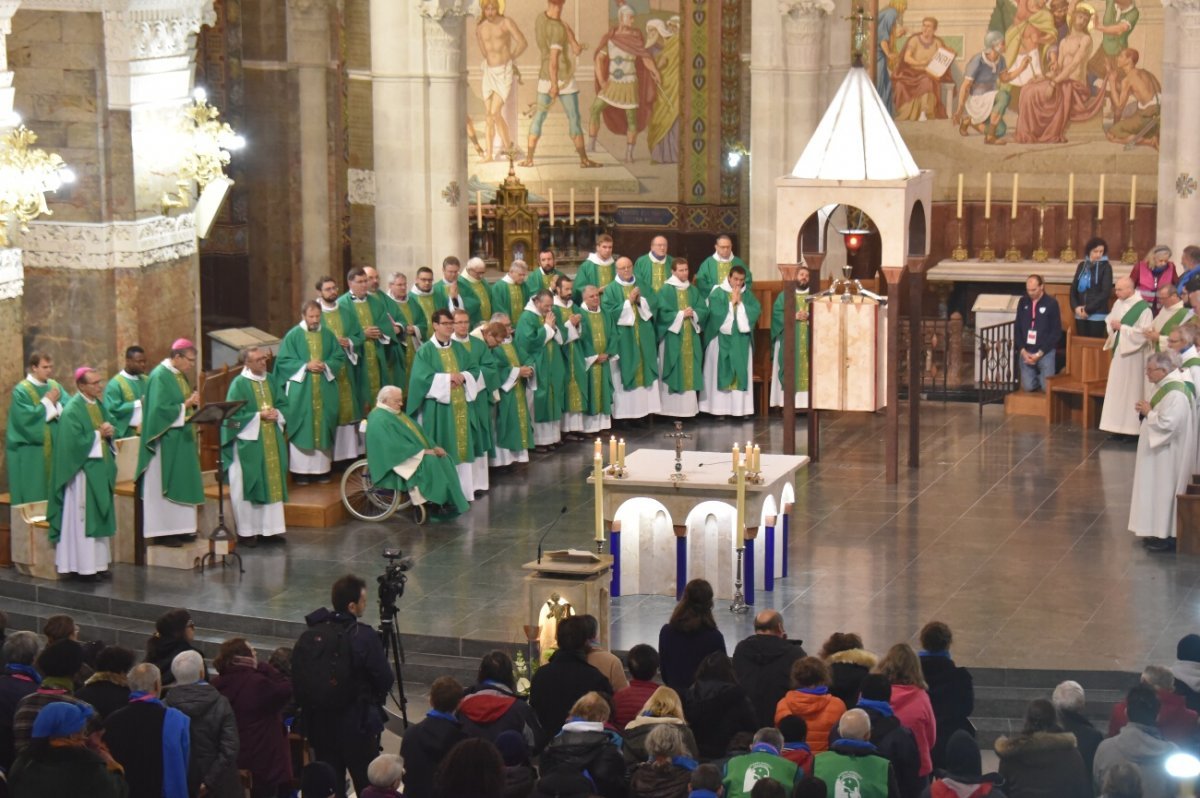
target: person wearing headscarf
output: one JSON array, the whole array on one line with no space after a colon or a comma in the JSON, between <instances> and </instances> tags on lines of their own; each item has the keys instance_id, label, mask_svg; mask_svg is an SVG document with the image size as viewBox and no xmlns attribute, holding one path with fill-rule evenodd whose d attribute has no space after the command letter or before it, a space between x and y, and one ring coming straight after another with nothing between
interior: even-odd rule
<instances>
[{"instance_id":1,"label":"person wearing headscarf","mask_svg":"<svg viewBox=\"0 0 1200 798\"><path fill-rule=\"evenodd\" d=\"M86 796L90 798L126 798L129 789L122 775L122 769L103 744L90 740L87 733L88 722L95 714L89 705L60 702L44 707L33 724L31 744L16 760L7 778L9 793L17 798L40 796Z\"/></svg>"}]
</instances>

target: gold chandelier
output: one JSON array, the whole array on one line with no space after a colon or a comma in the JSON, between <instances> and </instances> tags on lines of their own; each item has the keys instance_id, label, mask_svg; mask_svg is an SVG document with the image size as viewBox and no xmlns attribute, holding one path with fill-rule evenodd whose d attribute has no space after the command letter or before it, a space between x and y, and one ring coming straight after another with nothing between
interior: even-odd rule
<instances>
[{"instance_id":1,"label":"gold chandelier","mask_svg":"<svg viewBox=\"0 0 1200 798\"><path fill-rule=\"evenodd\" d=\"M56 191L63 185L74 181L75 175L65 164L60 156L33 147L38 136L21 123L0 137L0 247L10 246L9 225L13 219L22 233L28 231L28 223L39 216L53 214L47 205L45 195L49 191Z\"/></svg>"},{"instance_id":2,"label":"gold chandelier","mask_svg":"<svg viewBox=\"0 0 1200 798\"><path fill-rule=\"evenodd\" d=\"M245 145L245 140L233 131L229 124L219 121L220 110L208 104L205 89L197 88L193 93L192 103L184 108L179 121L179 133L182 139L183 155L178 165L177 192L164 192L161 201L164 212L172 208L187 207L194 196L198 196L209 183L225 177L224 168L230 163L232 151L241 150ZM193 182L198 189L193 196Z\"/></svg>"}]
</instances>

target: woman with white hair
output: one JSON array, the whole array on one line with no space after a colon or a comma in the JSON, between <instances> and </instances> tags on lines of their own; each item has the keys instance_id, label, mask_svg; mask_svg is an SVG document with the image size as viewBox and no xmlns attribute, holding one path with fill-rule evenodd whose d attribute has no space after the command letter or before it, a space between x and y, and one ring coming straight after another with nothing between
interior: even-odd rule
<instances>
[{"instance_id":1,"label":"woman with white hair","mask_svg":"<svg viewBox=\"0 0 1200 798\"><path fill-rule=\"evenodd\" d=\"M639 765L632 771L629 792L630 798L682 798L687 795L691 774L696 769L697 764L685 747L679 728L673 725L659 724L654 726L645 739L645 744L648 760Z\"/></svg>"},{"instance_id":2,"label":"woman with white hair","mask_svg":"<svg viewBox=\"0 0 1200 798\"><path fill-rule=\"evenodd\" d=\"M237 768L239 741L235 716L228 700L204 679L204 664L202 656L197 651L187 651L176 656L170 667L176 683L165 696L163 703L184 713L190 720L190 753L188 771L189 794L196 796L204 786L206 798L242 798L243 793Z\"/></svg>"},{"instance_id":3,"label":"woman with white hair","mask_svg":"<svg viewBox=\"0 0 1200 798\"><path fill-rule=\"evenodd\" d=\"M1086 700L1084 688L1076 681L1069 680L1061 683L1054 690L1051 701L1057 713L1059 722L1063 729L1075 735L1078 749L1090 779L1096 750L1105 737L1088 719L1085 714Z\"/></svg>"},{"instance_id":4,"label":"woman with white hair","mask_svg":"<svg viewBox=\"0 0 1200 798\"><path fill-rule=\"evenodd\" d=\"M404 767L403 760L400 756L392 754L381 754L368 765L367 776L370 784L363 792L360 798L400 798L401 794L400 790L404 773Z\"/></svg>"}]
</instances>

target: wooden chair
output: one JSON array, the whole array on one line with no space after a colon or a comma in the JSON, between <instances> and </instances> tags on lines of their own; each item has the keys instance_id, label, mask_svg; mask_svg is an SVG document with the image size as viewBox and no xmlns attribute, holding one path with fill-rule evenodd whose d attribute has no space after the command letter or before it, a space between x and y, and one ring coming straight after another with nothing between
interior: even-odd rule
<instances>
[{"instance_id":1,"label":"wooden chair","mask_svg":"<svg viewBox=\"0 0 1200 798\"><path fill-rule=\"evenodd\" d=\"M1047 391L1049 398L1050 422L1077 420L1086 428L1097 426L1099 419L1098 407L1103 401L1110 358L1103 348L1105 339L1077 336L1073 330L1067 329L1066 366L1063 372L1047 380Z\"/></svg>"}]
</instances>

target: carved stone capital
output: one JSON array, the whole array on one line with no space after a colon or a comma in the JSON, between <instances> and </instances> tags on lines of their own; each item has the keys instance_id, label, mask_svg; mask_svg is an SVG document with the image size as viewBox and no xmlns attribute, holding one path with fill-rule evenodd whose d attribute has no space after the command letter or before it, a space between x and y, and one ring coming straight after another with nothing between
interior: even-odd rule
<instances>
[{"instance_id":1,"label":"carved stone capital","mask_svg":"<svg viewBox=\"0 0 1200 798\"><path fill-rule=\"evenodd\" d=\"M78 223L34 222L20 240L25 252L25 264L32 268L86 270L138 269L191 256L197 252L194 214L184 213L174 217L156 216L131 222L115 222L106 224Z\"/></svg>"},{"instance_id":2,"label":"carved stone capital","mask_svg":"<svg viewBox=\"0 0 1200 798\"><path fill-rule=\"evenodd\" d=\"M834 0L777 0L780 14L793 21L797 21L804 17L819 17L833 13L835 6Z\"/></svg>"},{"instance_id":3,"label":"carved stone capital","mask_svg":"<svg viewBox=\"0 0 1200 798\"><path fill-rule=\"evenodd\" d=\"M24 280L22 250L14 248L0 248L0 300L14 299L23 296L23 284Z\"/></svg>"},{"instance_id":4,"label":"carved stone capital","mask_svg":"<svg viewBox=\"0 0 1200 798\"><path fill-rule=\"evenodd\" d=\"M287 0L288 8L290 12L303 17L327 17L331 10L338 4L338 0Z\"/></svg>"},{"instance_id":5,"label":"carved stone capital","mask_svg":"<svg viewBox=\"0 0 1200 798\"><path fill-rule=\"evenodd\" d=\"M462 18L473 13L473 7L477 4L472 0L418 0L418 11L421 16L439 22L447 18Z\"/></svg>"},{"instance_id":6,"label":"carved stone capital","mask_svg":"<svg viewBox=\"0 0 1200 798\"><path fill-rule=\"evenodd\" d=\"M103 12L106 53L110 62L124 62L189 55L195 44L195 37L202 25L215 23L216 18L212 0L164 0L160 3L143 5L117 10L107 10Z\"/></svg>"},{"instance_id":7,"label":"carved stone capital","mask_svg":"<svg viewBox=\"0 0 1200 798\"><path fill-rule=\"evenodd\" d=\"M427 16L424 21L424 29L426 46L426 67L431 76L448 76L455 77L461 75L464 69L463 59L464 55L463 43L465 28L464 16L447 14L439 18Z\"/></svg>"}]
</instances>

